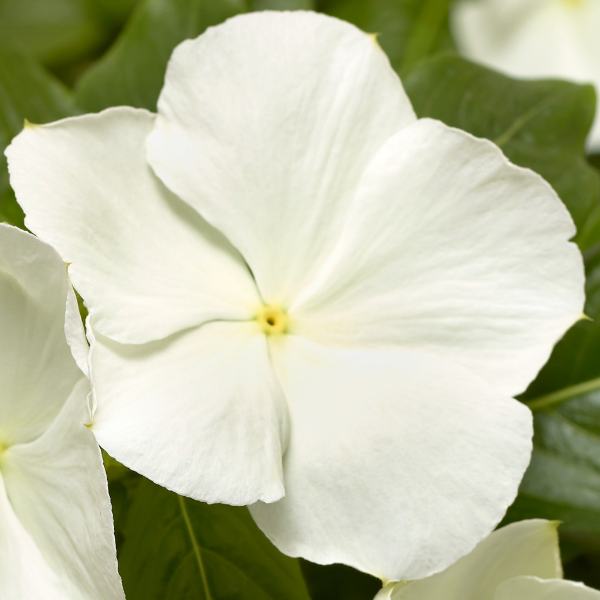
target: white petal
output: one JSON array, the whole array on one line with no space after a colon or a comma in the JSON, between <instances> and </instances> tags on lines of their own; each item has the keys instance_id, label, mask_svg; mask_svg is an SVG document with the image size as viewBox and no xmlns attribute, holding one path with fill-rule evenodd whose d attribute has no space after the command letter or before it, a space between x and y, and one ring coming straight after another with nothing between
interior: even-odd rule
<instances>
[{"instance_id":1,"label":"white petal","mask_svg":"<svg viewBox=\"0 0 600 600\"><path fill-rule=\"evenodd\" d=\"M92 428L101 446L117 460L161 485L201 501L243 505L261 499L269 503L283 496L282 454L287 442L287 418L285 402L269 362L267 346L255 323L232 323L214 322L165 340L138 346L123 346L97 335L92 354L92 367L97 406Z\"/></svg>"},{"instance_id":2,"label":"white petal","mask_svg":"<svg viewBox=\"0 0 600 600\"><path fill-rule=\"evenodd\" d=\"M434 121L425 119L395 135L377 155L361 182L351 216L335 253L310 290L290 310L296 322L295 332L327 345L369 348L395 348L429 352L462 365L511 396L524 390L548 358L554 344L582 314L584 298L584 276L582 258L576 246L568 241L576 232L569 214L550 186L533 172L511 165L495 145Z\"/></svg>"},{"instance_id":3,"label":"white petal","mask_svg":"<svg viewBox=\"0 0 600 600\"><path fill-rule=\"evenodd\" d=\"M223 237L209 226L190 208L167 191L154 175L145 161L145 140L154 123L154 114L130 108L114 108L99 114L73 118L43 126L26 127L7 150L12 185L26 214L26 224L35 233L55 246L65 261L71 263L69 273L74 285L84 298L97 330L123 343L140 343L161 338L210 319L246 319L251 317L259 301L251 275L239 255Z\"/></svg>"},{"instance_id":4,"label":"white petal","mask_svg":"<svg viewBox=\"0 0 600 600\"><path fill-rule=\"evenodd\" d=\"M272 505L257 503L250 508L254 518L273 543L287 555L301 556L317 563L342 562L370 573L386 581L425 577L450 565L491 532L513 500L531 453L532 418L528 408L488 387L464 369L431 356L400 352L365 352L327 349L290 335L282 347L272 347L289 407L292 432L284 463L286 497Z\"/></svg>"},{"instance_id":5,"label":"white petal","mask_svg":"<svg viewBox=\"0 0 600 600\"><path fill-rule=\"evenodd\" d=\"M540 520L530 520L509 525L494 532L484 540L470 553L441 573L426 579L412 582L407 587L397 587L391 595L392 600L493 600L495 591L502 582L512 578L527 575L548 579L562 577L562 569L558 544L557 523Z\"/></svg>"},{"instance_id":6,"label":"white petal","mask_svg":"<svg viewBox=\"0 0 600 600\"><path fill-rule=\"evenodd\" d=\"M158 102L159 116L148 146L150 163L169 188L197 208L208 221L224 233L241 252L255 276L262 295L267 302L287 303L311 278L338 237L349 202L362 171L384 140L416 119L399 80L375 40L348 23L311 12L262 12L238 16L175 49L168 68L165 86Z\"/></svg>"},{"instance_id":7,"label":"white petal","mask_svg":"<svg viewBox=\"0 0 600 600\"><path fill-rule=\"evenodd\" d=\"M8 225L0 224L0 356L0 446L30 441L43 433L55 418L81 375L74 361L65 337L65 310L69 285L65 265L53 249L30 234Z\"/></svg>"},{"instance_id":8,"label":"white petal","mask_svg":"<svg viewBox=\"0 0 600 600\"><path fill-rule=\"evenodd\" d=\"M464 0L455 4L452 14L452 28L462 55L512 76L534 78L556 78L600 85L600 5L594 1L577 2L538 0ZM600 119L597 118L589 142L593 149L600 150Z\"/></svg>"},{"instance_id":9,"label":"white petal","mask_svg":"<svg viewBox=\"0 0 600 600\"><path fill-rule=\"evenodd\" d=\"M51 600L70 600L57 574L53 572L42 556L39 550L14 513L7 496L3 479L0 472L0 597L9 600L34 600L38 599Z\"/></svg>"},{"instance_id":10,"label":"white petal","mask_svg":"<svg viewBox=\"0 0 600 600\"><path fill-rule=\"evenodd\" d=\"M600 600L600 591L595 590L575 582L560 580L543 580L532 577L521 577L506 582L499 587L493 600Z\"/></svg>"},{"instance_id":11,"label":"white petal","mask_svg":"<svg viewBox=\"0 0 600 600\"><path fill-rule=\"evenodd\" d=\"M125 600L117 569L112 516L106 478L99 449L92 434L82 423L87 415L86 400L90 383L82 377L57 419L43 435L35 441L10 447L3 457L2 470L9 499L16 515L41 552L46 562L60 578L69 600ZM24 577L35 577L35 573L31 572ZM47 598L43 594L32 598Z\"/></svg>"}]
</instances>

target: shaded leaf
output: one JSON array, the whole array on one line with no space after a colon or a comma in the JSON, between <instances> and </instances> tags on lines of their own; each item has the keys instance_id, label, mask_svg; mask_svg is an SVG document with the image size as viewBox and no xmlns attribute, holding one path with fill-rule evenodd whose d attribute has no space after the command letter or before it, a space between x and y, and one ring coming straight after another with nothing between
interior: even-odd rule
<instances>
[{"instance_id":1,"label":"shaded leaf","mask_svg":"<svg viewBox=\"0 0 600 600\"><path fill-rule=\"evenodd\" d=\"M305 560L301 560L301 566L312 600L372 600L382 586L382 582L375 577L341 564L325 565L318 565Z\"/></svg>"},{"instance_id":2,"label":"shaded leaf","mask_svg":"<svg viewBox=\"0 0 600 600\"><path fill-rule=\"evenodd\" d=\"M6 158L3 151L14 136L22 130L25 119L34 123L47 123L74 114L75 106L70 92L47 72L39 63L25 53L11 38L7 31L1 29L0 34L0 220L23 227L23 214L15 199L13 191L10 189Z\"/></svg>"},{"instance_id":3,"label":"shaded leaf","mask_svg":"<svg viewBox=\"0 0 600 600\"><path fill-rule=\"evenodd\" d=\"M589 248L600 240L600 178L598 172L587 163L584 153L585 139L593 121L596 103L594 87L561 81L521 81L512 79L453 55L444 55L424 61L413 69L405 81L405 86L419 117L431 117L497 143L515 164L532 169L544 177L554 188L570 210L578 229L577 241L582 248Z\"/></svg>"},{"instance_id":4,"label":"shaded leaf","mask_svg":"<svg viewBox=\"0 0 600 600\"><path fill-rule=\"evenodd\" d=\"M43 62L46 66L71 81L81 67L105 48L111 42L138 0L0 0L0 21L32 56Z\"/></svg>"},{"instance_id":5,"label":"shaded leaf","mask_svg":"<svg viewBox=\"0 0 600 600\"><path fill-rule=\"evenodd\" d=\"M181 497L146 480L141 480L131 495L132 499L127 511L123 542L119 555L119 566L128 600L308 600L309 596L302 578L298 561L283 555L269 542L253 522L247 508L205 504Z\"/></svg>"},{"instance_id":6,"label":"shaded leaf","mask_svg":"<svg viewBox=\"0 0 600 600\"><path fill-rule=\"evenodd\" d=\"M157 99L161 89L168 60L175 46L185 39L196 37L209 26L214 25L246 9L245 0L144 0L137 8L122 34L104 57L84 74L76 88L76 97L79 105L87 111L95 112L111 106L128 105L155 111Z\"/></svg>"},{"instance_id":7,"label":"shaded leaf","mask_svg":"<svg viewBox=\"0 0 600 600\"><path fill-rule=\"evenodd\" d=\"M250 10L254 11L263 10L314 10L315 7L314 0L250 0L249 5Z\"/></svg>"}]
</instances>

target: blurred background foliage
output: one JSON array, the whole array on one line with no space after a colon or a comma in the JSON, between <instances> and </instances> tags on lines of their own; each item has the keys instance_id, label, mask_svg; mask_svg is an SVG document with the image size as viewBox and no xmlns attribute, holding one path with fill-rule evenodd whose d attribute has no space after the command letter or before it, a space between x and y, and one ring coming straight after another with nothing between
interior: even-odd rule
<instances>
[{"instance_id":1,"label":"blurred background foliage","mask_svg":"<svg viewBox=\"0 0 600 600\"><path fill-rule=\"evenodd\" d=\"M36 124L123 104L154 110L170 53L178 43L235 14L262 9L314 9L339 17L375 34L403 81L418 115L436 118L497 143L513 162L539 172L553 185L571 212L578 227L577 242L584 253L588 277L586 319L579 322L558 345L546 367L522 398L534 411L536 428L533 459L515 503L509 510L505 522L535 517L562 520L561 540L566 576L600 589L600 172L600 157L585 157L584 144L595 111L595 93L592 87L557 81L526 82L514 80L457 57L448 27L449 0L0 0L0 151L22 129L24 118ZM121 573L129 600L207 599L193 556L195 544L206 558L206 576L216 599L287 598L294 600L365 600L373 597L380 585L375 579L339 565L325 567L283 557L268 544L243 508L210 506L182 499L132 473L105 455L114 514ZM23 215L10 188L4 155L0 159L0 219L24 228Z\"/></svg>"}]
</instances>

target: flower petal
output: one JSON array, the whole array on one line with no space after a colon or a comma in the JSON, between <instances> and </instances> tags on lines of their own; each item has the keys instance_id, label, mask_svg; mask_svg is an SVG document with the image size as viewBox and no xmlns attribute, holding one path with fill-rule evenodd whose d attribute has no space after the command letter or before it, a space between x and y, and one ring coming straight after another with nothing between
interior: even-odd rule
<instances>
[{"instance_id":1,"label":"flower petal","mask_svg":"<svg viewBox=\"0 0 600 600\"><path fill-rule=\"evenodd\" d=\"M33 440L41 435L56 417L81 375L74 361L65 337L65 313L68 292L70 288L64 263L52 248L30 234L5 224L0 224L0 343L0 447Z\"/></svg>"},{"instance_id":2,"label":"flower petal","mask_svg":"<svg viewBox=\"0 0 600 600\"><path fill-rule=\"evenodd\" d=\"M7 497L2 475L0 472L0 597L12 600L29 600L33 599L56 600L70 600L59 578L46 563L39 550L16 516Z\"/></svg>"},{"instance_id":3,"label":"flower petal","mask_svg":"<svg viewBox=\"0 0 600 600\"><path fill-rule=\"evenodd\" d=\"M272 505L257 503L250 508L255 520L273 542L284 553L324 564L342 562L387 580L423 578L446 567L468 552L493 529L513 500L530 457L532 429L531 413L525 406L489 388L464 369L431 356L402 352L367 352L326 349L306 340L289 336L282 347L272 348L290 411L292 435L284 460L286 497Z\"/></svg>"},{"instance_id":4,"label":"flower petal","mask_svg":"<svg viewBox=\"0 0 600 600\"><path fill-rule=\"evenodd\" d=\"M295 333L327 345L381 349L402 349L429 352L462 365L511 396L523 391L547 360L554 344L582 314L584 298L584 275L582 257L576 246L568 241L576 232L569 214L550 186L533 172L511 165L494 144L425 118L392 138L371 164L360 185L352 212L338 247L316 281L290 309L296 323Z\"/></svg>"},{"instance_id":5,"label":"flower petal","mask_svg":"<svg viewBox=\"0 0 600 600\"><path fill-rule=\"evenodd\" d=\"M48 125L26 127L7 150L12 184L26 215L26 224L35 233L55 246L65 261L71 263L69 272L74 285L84 298L98 331L122 343L140 343L161 338L211 319L248 319L260 302L251 275L239 255L223 237L209 226L191 209L165 189L145 162L145 141L156 117L146 111L123 107L108 110L100 114L73 118Z\"/></svg>"},{"instance_id":6,"label":"flower petal","mask_svg":"<svg viewBox=\"0 0 600 600\"><path fill-rule=\"evenodd\" d=\"M412 582L405 587L398 586L391 594L391 600L429 600L493 600L495 591L502 582L512 578L527 575L550 579L562 577L562 568L558 544L557 523L540 520L529 520L506 526L494 532L484 540L470 553L444 571L426 579Z\"/></svg>"},{"instance_id":7,"label":"flower petal","mask_svg":"<svg viewBox=\"0 0 600 600\"><path fill-rule=\"evenodd\" d=\"M164 340L140 346L122 346L98 335L92 349L92 366L97 405L92 428L101 446L118 461L163 486L201 501L245 505L260 499L270 503L283 496L282 454L287 442L287 418L285 402L269 361L265 336L259 335L256 323L231 323L215 322Z\"/></svg>"},{"instance_id":8,"label":"flower petal","mask_svg":"<svg viewBox=\"0 0 600 600\"><path fill-rule=\"evenodd\" d=\"M493 600L600 600L600 591L595 590L581 584L569 581L559 580L543 580L533 577L519 577L506 582L499 587Z\"/></svg>"},{"instance_id":9,"label":"flower petal","mask_svg":"<svg viewBox=\"0 0 600 600\"><path fill-rule=\"evenodd\" d=\"M66 592L61 598L93 600L125 600L117 568L112 516L107 484L99 448L92 434L83 424L87 416L87 395L90 389L88 380L82 377L57 418L47 431L35 441L10 447L3 456L2 471L8 496L16 515L41 552L46 562L60 578ZM29 572L25 578L36 577L35 573ZM30 597L47 598L44 594Z\"/></svg>"},{"instance_id":10,"label":"flower petal","mask_svg":"<svg viewBox=\"0 0 600 600\"><path fill-rule=\"evenodd\" d=\"M238 16L175 49L168 68L165 86L158 102L159 116L148 146L150 163L169 188L192 205L213 225L224 232L248 262L266 302L287 304L310 280L337 238L359 177L380 145L394 133L416 119L401 84L375 39L349 24L330 17L308 12L262 12Z\"/></svg>"}]
</instances>

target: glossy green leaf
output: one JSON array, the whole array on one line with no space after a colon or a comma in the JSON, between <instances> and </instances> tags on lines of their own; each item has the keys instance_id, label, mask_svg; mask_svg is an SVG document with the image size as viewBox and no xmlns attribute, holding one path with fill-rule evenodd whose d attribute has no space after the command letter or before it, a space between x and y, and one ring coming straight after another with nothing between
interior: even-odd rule
<instances>
[{"instance_id":1,"label":"glossy green leaf","mask_svg":"<svg viewBox=\"0 0 600 600\"><path fill-rule=\"evenodd\" d=\"M453 43L449 32L448 15L450 0L322 0L316 4L319 10L353 23L365 31L378 34L378 42L388 55L393 66L399 74L405 74L421 59L440 50L448 50L453 48Z\"/></svg>"},{"instance_id":2,"label":"glossy green leaf","mask_svg":"<svg viewBox=\"0 0 600 600\"><path fill-rule=\"evenodd\" d=\"M414 68L405 80L405 86L419 117L431 117L467 131L478 137L487 138L497 143L513 163L532 169L542 175L554 188L570 210L578 229L577 241L582 248L589 248L600 240L600 178L598 172L587 163L584 153L585 139L592 123L595 109L595 93L593 87L560 81L521 81L512 79L453 55L444 55L424 61Z\"/></svg>"},{"instance_id":3,"label":"glossy green leaf","mask_svg":"<svg viewBox=\"0 0 600 600\"><path fill-rule=\"evenodd\" d=\"M23 227L23 214L15 199L14 194L10 188L7 166L4 150L14 136L21 131L25 119L34 123L44 123L74 114L75 107L71 93L56 80L39 64L16 45L5 30L0 30L0 220Z\"/></svg>"},{"instance_id":4,"label":"glossy green leaf","mask_svg":"<svg viewBox=\"0 0 600 600\"><path fill-rule=\"evenodd\" d=\"M110 106L127 105L156 110L156 102L161 89L168 60L174 47L185 39L195 37L201 33L209 26L214 25L246 9L245 0L144 0L138 7L122 34L104 57L84 74L76 89L76 97L79 105L89 112L96 112Z\"/></svg>"},{"instance_id":5,"label":"glossy green leaf","mask_svg":"<svg viewBox=\"0 0 600 600\"><path fill-rule=\"evenodd\" d=\"M204 504L177 495L146 480L141 480L130 495L131 501L125 514L126 522L122 529L124 538L119 555L119 566L128 600L310 600L297 561L282 555L265 537L253 522L247 508Z\"/></svg>"}]
</instances>

